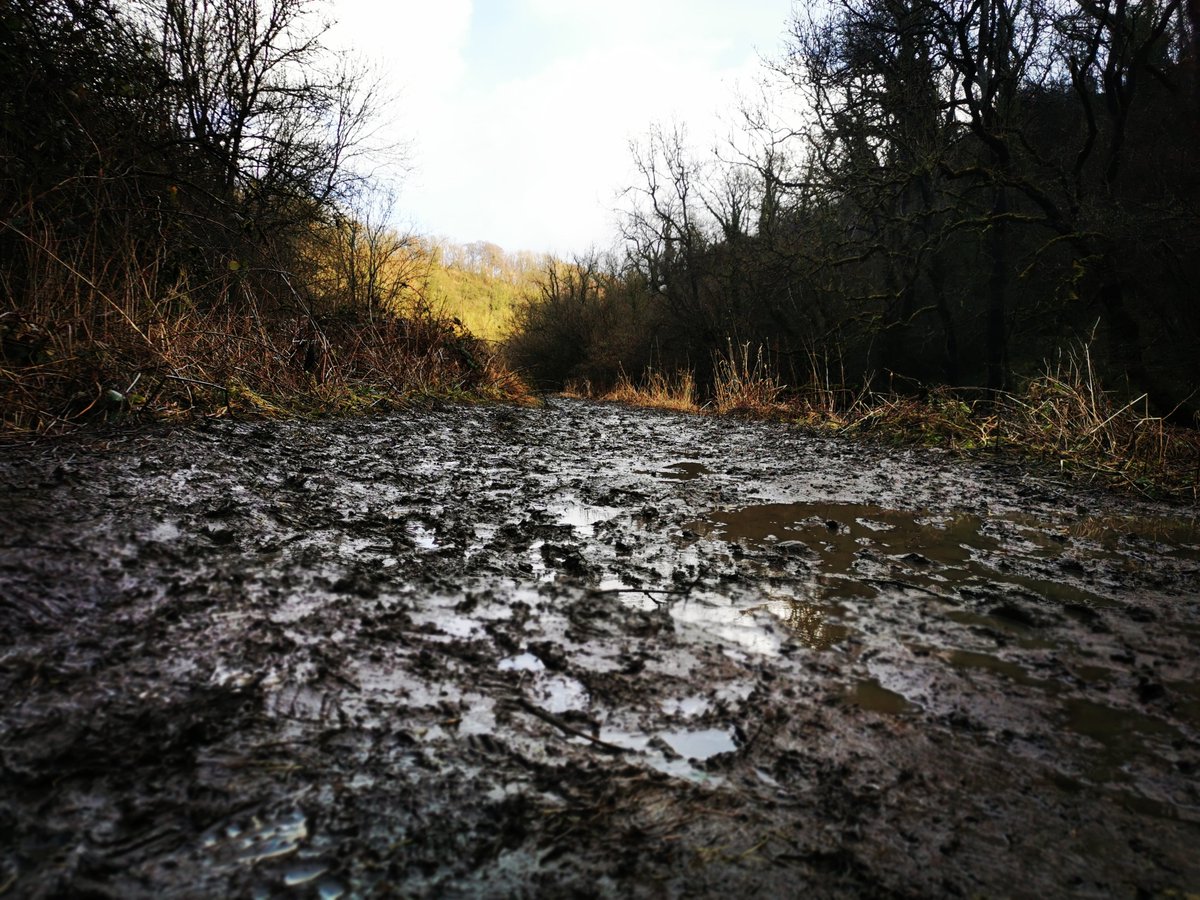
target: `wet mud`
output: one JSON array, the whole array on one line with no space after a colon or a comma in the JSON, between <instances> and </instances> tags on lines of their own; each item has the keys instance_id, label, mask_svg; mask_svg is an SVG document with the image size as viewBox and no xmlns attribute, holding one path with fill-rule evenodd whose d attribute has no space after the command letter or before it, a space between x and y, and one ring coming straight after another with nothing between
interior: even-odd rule
<instances>
[{"instance_id":1,"label":"wet mud","mask_svg":"<svg viewBox=\"0 0 1200 900\"><path fill-rule=\"evenodd\" d=\"M0 895L25 897L658 896L1171 896L1200 892L1200 539L1194 511L1099 495L1000 463L954 461L936 452L867 447L772 426L554 400L545 409L465 408L323 423L218 423L168 433L115 438L106 449L59 446L0 450Z\"/></svg>"}]
</instances>

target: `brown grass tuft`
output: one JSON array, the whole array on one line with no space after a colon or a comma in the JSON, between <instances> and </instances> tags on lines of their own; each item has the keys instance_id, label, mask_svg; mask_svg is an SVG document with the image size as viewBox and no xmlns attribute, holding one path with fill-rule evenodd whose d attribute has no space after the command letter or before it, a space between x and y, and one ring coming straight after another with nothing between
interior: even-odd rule
<instances>
[{"instance_id":1,"label":"brown grass tuft","mask_svg":"<svg viewBox=\"0 0 1200 900\"><path fill-rule=\"evenodd\" d=\"M408 307L345 308L299 295L285 275L233 266L218 283L189 285L185 277L168 278L156 259L142 260L132 249L121 259L91 259L88 246L76 246L72 257L46 231L37 237L23 233L29 253L27 287L20 299L9 296L0 311L0 432L23 434L60 433L95 423L132 419L234 414L270 416L359 411L415 402L423 398L523 400L530 395L521 380L503 366L490 346L417 304Z\"/></svg>"},{"instance_id":2,"label":"brown grass tuft","mask_svg":"<svg viewBox=\"0 0 1200 900\"><path fill-rule=\"evenodd\" d=\"M759 417L769 417L779 412L783 407L778 401L785 387L780 382L776 367L770 363L764 350L761 346L751 355L749 343L735 346L730 340L726 352L715 359L714 374L714 405L719 414L741 413Z\"/></svg>"},{"instance_id":3,"label":"brown grass tuft","mask_svg":"<svg viewBox=\"0 0 1200 900\"><path fill-rule=\"evenodd\" d=\"M1103 388L1096 377L1086 346L1028 382L1021 391L970 398L949 388L936 388L923 397L868 392L840 392L844 401L840 407L830 402L836 393L824 387L790 398L797 418L807 424L847 433L862 432L901 442L943 446L964 452L1005 451L1023 457L1053 462L1061 472L1151 495L1200 500L1200 431L1168 425L1163 418L1150 414L1145 394L1128 401Z\"/></svg>"},{"instance_id":4,"label":"brown grass tuft","mask_svg":"<svg viewBox=\"0 0 1200 900\"><path fill-rule=\"evenodd\" d=\"M650 407L695 413L701 411L697 402L695 381L692 372L682 371L669 376L664 373L647 370L638 384L634 384L623 371L615 387L601 395L599 399L639 406Z\"/></svg>"}]
</instances>

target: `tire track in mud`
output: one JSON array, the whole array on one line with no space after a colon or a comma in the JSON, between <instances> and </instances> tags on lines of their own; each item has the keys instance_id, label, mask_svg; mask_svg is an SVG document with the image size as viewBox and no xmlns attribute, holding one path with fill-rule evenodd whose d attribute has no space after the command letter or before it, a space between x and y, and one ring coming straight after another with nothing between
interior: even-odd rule
<instances>
[{"instance_id":1,"label":"tire track in mud","mask_svg":"<svg viewBox=\"0 0 1200 900\"><path fill-rule=\"evenodd\" d=\"M552 400L544 409L464 408L318 423L231 423L116 439L106 452L65 445L6 452L0 463L4 536L0 552L0 886L19 896L412 895L711 895L755 891L777 895L1128 894L1200 890L1198 788L1200 548L1193 511L1117 500L1001 466L953 461L940 453L863 446L775 426Z\"/></svg>"}]
</instances>

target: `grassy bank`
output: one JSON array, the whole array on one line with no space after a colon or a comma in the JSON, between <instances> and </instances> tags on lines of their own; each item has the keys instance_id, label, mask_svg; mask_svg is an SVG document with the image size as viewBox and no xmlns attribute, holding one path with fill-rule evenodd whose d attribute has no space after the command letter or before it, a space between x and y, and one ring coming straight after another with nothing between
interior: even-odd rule
<instances>
[{"instance_id":1,"label":"grassy bank","mask_svg":"<svg viewBox=\"0 0 1200 900\"><path fill-rule=\"evenodd\" d=\"M521 401L529 399L522 382L496 362L490 350L472 336L436 323L395 318L371 323L332 319L310 325L292 321L265 323L247 317L209 314L175 320L113 339L92 338L86 326L68 320L38 321L9 314L2 325L6 342L24 347L34 342L40 349L27 364L6 362L0 367L0 431L10 436L64 433L106 422L233 415L282 416L359 412L418 404L432 399Z\"/></svg>"},{"instance_id":2,"label":"grassy bank","mask_svg":"<svg viewBox=\"0 0 1200 900\"><path fill-rule=\"evenodd\" d=\"M136 265L134 258L85 275L61 250L36 245L36 290L0 311L0 432L9 436L57 434L110 422L229 415L275 416L357 412L423 402L429 398L519 400L528 396L522 381L505 368L489 346L462 327L402 298L364 305L340 305L299 292L283 295L290 279L279 273L242 269L225 272L221 283L192 286L159 278L154 265Z\"/></svg>"},{"instance_id":3,"label":"grassy bank","mask_svg":"<svg viewBox=\"0 0 1200 900\"><path fill-rule=\"evenodd\" d=\"M351 411L417 402L423 398L518 398L524 390L477 337L430 304L422 278L427 269L419 240L395 230L394 189L387 173L403 160L401 150L378 139L385 100L369 67L324 44L327 28L318 0L140 5L108 0L39 0L4 5L0 51L0 110L20 127L0 127L0 435L59 433L106 422L204 415L283 415Z\"/></svg>"},{"instance_id":4,"label":"grassy bank","mask_svg":"<svg viewBox=\"0 0 1200 900\"><path fill-rule=\"evenodd\" d=\"M711 401L700 402L691 372L666 373L649 371L637 382L624 376L613 390L597 392L586 384L570 384L566 393L598 399L702 414L743 416L787 422L846 435L862 435L891 443L943 447L966 454L1001 453L1055 468L1061 474L1150 496L1193 502L1200 500L1200 431L1170 425L1148 412L1146 396L1127 401L1098 382L1085 349L1026 382L1019 390L988 395L942 387L915 394L852 389L822 377L816 365L809 383L794 390L782 384L764 355L733 347L717 361Z\"/></svg>"},{"instance_id":5,"label":"grassy bank","mask_svg":"<svg viewBox=\"0 0 1200 900\"><path fill-rule=\"evenodd\" d=\"M360 412L419 403L432 399L520 401L529 397L523 384L496 360L492 351L469 333L437 319L383 315L368 321L350 313L320 317L265 317L220 311L195 311L163 321L118 319L101 324L77 318L35 317L13 312L0 315L0 336L5 350L0 360L0 430L11 436L63 433L105 422L232 415L279 416Z\"/></svg>"}]
</instances>

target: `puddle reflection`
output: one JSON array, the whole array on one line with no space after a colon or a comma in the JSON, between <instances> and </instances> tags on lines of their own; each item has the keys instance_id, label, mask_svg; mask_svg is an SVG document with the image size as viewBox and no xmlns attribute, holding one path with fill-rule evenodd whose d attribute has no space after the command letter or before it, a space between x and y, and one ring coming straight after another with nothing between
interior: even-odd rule
<instances>
[{"instance_id":1,"label":"puddle reflection","mask_svg":"<svg viewBox=\"0 0 1200 900\"><path fill-rule=\"evenodd\" d=\"M1180 733L1172 726L1158 719L1135 711L1102 704L1083 698L1072 698L1064 703L1064 725L1070 731L1094 742L1099 747L1086 774L1089 779L1100 782L1125 781L1130 777L1125 768L1129 763L1153 753L1153 746L1176 744L1182 740Z\"/></svg>"},{"instance_id":2,"label":"puddle reflection","mask_svg":"<svg viewBox=\"0 0 1200 900\"><path fill-rule=\"evenodd\" d=\"M692 461L681 461L670 465L663 470L655 473L660 478L685 481L697 479L714 473L701 463Z\"/></svg>"},{"instance_id":3,"label":"puddle reflection","mask_svg":"<svg viewBox=\"0 0 1200 900\"><path fill-rule=\"evenodd\" d=\"M1023 533L1020 540L1000 537L998 526L1015 524L1006 520L986 521L977 515L965 513L939 515L923 511L911 512L863 504L764 504L717 511L685 527L703 538L734 543L765 544L785 548L796 542L815 552L818 571L813 600L820 601L863 591L863 582L873 577L898 578L905 584L948 597L963 587L1006 584L1062 605L1111 606L1111 600L1060 578L1048 579L1013 570L1013 562L1045 556L1049 549L1061 554L1062 541L1048 536L1050 532ZM1046 540L1030 541L1031 534Z\"/></svg>"},{"instance_id":4,"label":"puddle reflection","mask_svg":"<svg viewBox=\"0 0 1200 900\"><path fill-rule=\"evenodd\" d=\"M595 525L605 521L620 512L613 507L595 506L576 501L568 501L549 506L547 511L558 519L560 524L571 526L577 534L584 536L589 536L593 534Z\"/></svg>"},{"instance_id":5,"label":"puddle reflection","mask_svg":"<svg viewBox=\"0 0 1200 900\"><path fill-rule=\"evenodd\" d=\"M420 550L431 552L438 550L440 546L434 531L421 522L414 520L409 520L406 524L406 529L415 547Z\"/></svg>"},{"instance_id":6,"label":"puddle reflection","mask_svg":"<svg viewBox=\"0 0 1200 900\"><path fill-rule=\"evenodd\" d=\"M1194 517L1156 517L1120 515L1085 516L1048 531L1045 524L1028 515L1018 514L1010 517L1011 521L1025 528L1047 547L1060 546L1066 537L1094 543L1101 552L1094 555L1109 556L1123 555L1130 545L1149 544L1165 555L1200 562L1200 520Z\"/></svg>"},{"instance_id":7,"label":"puddle reflection","mask_svg":"<svg viewBox=\"0 0 1200 900\"><path fill-rule=\"evenodd\" d=\"M687 760L704 761L716 755L736 750L736 745L732 736L729 732L719 729L707 729L695 731L664 731L659 736L677 754Z\"/></svg>"},{"instance_id":8,"label":"puddle reflection","mask_svg":"<svg viewBox=\"0 0 1200 900\"><path fill-rule=\"evenodd\" d=\"M887 715L909 715L920 709L900 694L885 688L876 679L864 679L858 681L847 694L847 700L854 705L866 710Z\"/></svg>"},{"instance_id":9,"label":"puddle reflection","mask_svg":"<svg viewBox=\"0 0 1200 900\"><path fill-rule=\"evenodd\" d=\"M778 655L781 643L779 635L756 620L756 608L739 607L726 601L716 602L694 598L686 598L670 604L670 614L677 626L692 627L710 637L732 644L761 655L773 656Z\"/></svg>"},{"instance_id":10,"label":"puddle reflection","mask_svg":"<svg viewBox=\"0 0 1200 900\"><path fill-rule=\"evenodd\" d=\"M846 610L838 606L809 603L794 597L772 592L765 603L742 611L743 615L763 609L775 616L799 642L812 649L823 650L845 641L851 633L851 629L845 625L829 621L831 617L838 617L845 614Z\"/></svg>"}]
</instances>

